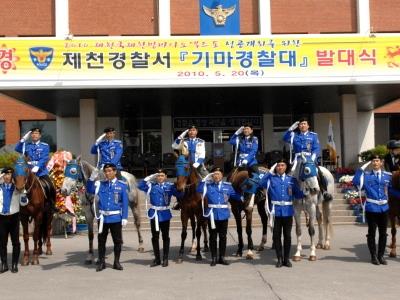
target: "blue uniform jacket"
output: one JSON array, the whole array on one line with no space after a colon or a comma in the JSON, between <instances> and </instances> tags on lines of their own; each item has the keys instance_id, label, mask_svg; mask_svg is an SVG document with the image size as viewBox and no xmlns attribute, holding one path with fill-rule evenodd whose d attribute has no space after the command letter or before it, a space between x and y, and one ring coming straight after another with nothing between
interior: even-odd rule
<instances>
[{"instance_id":1,"label":"blue uniform jacket","mask_svg":"<svg viewBox=\"0 0 400 300\"><path fill-rule=\"evenodd\" d=\"M229 143L233 145L236 145L236 139L239 138L238 160L239 164L240 165L241 165L243 160L247 160L247 164L248 166L252 166L258 163L256 159L256 155L258 150L258 138L255 136L251 136L248 138L234 134L231 138L230 137Z\"/></svg>"},{"instance_id":2,"label":"blue uniform jacket","mask_svg":"<svg viewBox=\"0 0 400 300\"><path fill-rule=\"evenodd\" d=\"M29 142L30 143L25 142L25 154L29 159L31 163L28 167L32 168L37 165L39 168L38 172L35 174L39 177L43 176L48 174L48 169L47 171L46 165L49 159L49 145L46 143L38 141L37 143ZM23 142L19 142L16 144L15 151L23 154Z\"/></svg>"},{"instance_id":3,"label":"blue uniform jacket","mask_svg":"<svg viewBox=\"0 0 400 300\"><path fill-rule=\"evenodd\" d=\"M373 171L363 171L362 169L358 169L353 179L353 185L359 187L361 175L364 173L364 181L363 185L362 190L364 190L367 198L375 200L388 200L388 194L392 195L396 197L400 197L400 192L392 187L392 176L390 172L382 171L381 169L381 178L376 176ZM365 207L365 211L378 213L385 212L389 209L388 203L381 205L369 202L366 202Z\"/></svg>"},{"instance_id":4,"label":"blue uniform jacket","mask_svg":"<svg viewBox=\"0 0 400 300\"><path fill-rule=\"evenodd\" d=\"M297 153L306 152L311 154L315 154L315 158L316 157L320 156L320 145L317 133L309 131L305 132L307 133L294 133L293 144L293 148L295 153ZM291 130L290 132L289 130L285 132L283 139L285 142L290 143L291 141Z\"/></svg>"},{"instance_id":5,"label":"blue uniform jacket","mask_svg":"<svg viewBox=\"0 0 400 300\"><path fill-rule=\"evenodd\" d=\"M118 140L114 140L110 141L106 140L102 140L98 145L94 144L91 149L91 154L97 154L98 148L100 152L100 159L98 163L98 168L102 168L103 164L110 163L115 164L118 170L122 170L122 166L120 162L121 157L123 153L122 141Z\"/></svg>"},{"instance_id":6,"label":"blue uniform jacket","mask_svg":"<svg viewBox=\"0 0 400 300\"><path fill-rule=\"evenodd\" d=\"M183 196L183 192L177 191L176 187L173 183L169 182L165 182L161 184L151 182L151 190L149 196L151 205L154 206L164 207L170 205L171 197L174 196L178 198ZM172 218L171 210L170 209L164 210L157 211L158 217L159 222L167 221ZM149 189L146 181L142 180L138 186L139 189L147 193ZM150 208L148 211L148 216L150 217L154 216L154 209Z\"/></svg>"},{"instance_id":7,"label":"blue uniform jacket","mask_svg":"<svg viewBox=\"0 0 400 300\"><path fill-rule=\"evenodd\" d=\"M87 185L87 189L88 193L95 194L96 188L96 184L100 184L100 186L97 194L99 199L98 206L99 210L108 211L121 211L121 214L106 216L104 216L104 223L116 223L121 222L122 219L128 219L128 200L127 185L122 181L114 179L111 183L107 180L94 182L94 181L88 180Z\"/></svg>"},{"instance_id":8,"label":"blue uniform jacket","mask_svg":"<svg viewBox=\"0 0 400 300\"><path fill-rule=\"evenodd\" d=\"M241 200L241 195L234 190L231 184L227 182L223 182L217 183L213 182L209 183L201 182L197 188L197 193L203 194L204 184L208 185L207 186L207 191L205 197L207 197L208 204L224 204L229 205L228 202L229 198L236 200ZM225 220L229 219L230 215L230 211L229 206L226 208L213 208L214 218L216 220ZM209 214L211 208L207 208L205 211L205 215Z\"/></svg>"},{"instance_id":9,"label":"blue uniform jacket","mask_svg":"<svg viewBox=\"0 0 400 300\"><path fill-rule=\"evenodd\" d=\"M269 205L272 210L272 205L271 201L278 201L293 202L294 199L300 199L304 197L303 193L300 189L296 178L285 174L284 179L283 179L277 174L268 173L262 178L261 185L264 189L268 187L268 182L270 182L268 190L268 195ZM294 212L293 205L275 205L275 217L286 217L293 216Z\"/></svg>"}]
</instances>

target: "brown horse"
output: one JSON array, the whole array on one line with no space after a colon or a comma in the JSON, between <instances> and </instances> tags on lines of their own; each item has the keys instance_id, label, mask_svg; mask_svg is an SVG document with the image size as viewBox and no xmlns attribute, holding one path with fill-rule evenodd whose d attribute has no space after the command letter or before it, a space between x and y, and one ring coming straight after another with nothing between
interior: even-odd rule
<instances>
[{"instance_id":1,"label":"brown horse","mask_svg":"<svg viewBox=\"0 0 400 300\"><path fill-rule=\"evenodd\" d=\"M36 175L31 172L24 158L20 156L15 163L15 185L17 190L21 192L25 192L29 201L28 206L21 207L20 212L21 223L23 227L23 236L25 248L23 259L21 265L29 265L29 240L28 223L34 220L34 230L33 234L34 246L32 261L31 260L32 265L39 264L38 256L42 254L42 248L43 242L46 242L46 255L52 255L50 236L51 236L51 227L53 215L52 212L51 203L54 202L56 196L54 186L49 188L49 192L45 194L44 190Z\"/></svg>"},{"instance_id":2,"label":"brown horse","mask_svg":"<svg viewBox=\"0 0 400 300\"><path fill-rule=\"evenodd\" d=\"M266 197L260 189L254 196L251 194L243 191L244 183L249 178L248 171L240 168L236 168L228 175L227 180L232 183L232 185L236 192L243 194L244 198L243 202L234 200L230 200L231 208L233 214L236 222L238 237L238 247L236 255L241 257L243 254L243 249L242 220L241 212L244 211L246 219L246 232L248 239L248 251L246 255L246 259L253 259L254 255L253 251L254 247L252 237L252 216L254 203L256 204L262 223L262 232L263 234L261 243L258 249L260 251L264 250L264 246L267 240L267 232L268 218L265 207Z\"/></svg>"},{"instance_id":3,"label":"brown horse","mask_svg":"<svg viewBox=\"0 0 400 300\"><path fill-rule=\"evenodd\" d=\"M389 218L391 229L392 240L390 246L391 250L389 254L390 257L396 257L396 235L397 231L396 228L397 224L400 219L400 202L398 198L391 196L389 196L388 205L389 203ZM392 174L392 182L393 188L397 189L398 191L400 188L400 171L394 171Z\"/></svg>"},{"instance_id":4,"label":"brown horse","mask_svg":"<svg viewBox=\"0 0 400 300\"><path fill-rule=\"evenodd\" d=\"M209 251L207 235L207 224L206 220L203 216L202 203L201 195L195 191L200 180L200 177L195 168L191 167L185 155L181 154L176 161L177 176L176 185L178 191L185 192L181 200L181 220L182 224L181 245L179 252L178 263L183 262L184 246L185 240L187 236L187 232L188 220L191 219L192 231L193 234L192 239L192 251L196 250L196 260L201 260L202 258L200 251L200 245L201 231L203 228L204 238L204 252ZM196 234L196 240L193 238Z\"/></svg>"}]
</instances>

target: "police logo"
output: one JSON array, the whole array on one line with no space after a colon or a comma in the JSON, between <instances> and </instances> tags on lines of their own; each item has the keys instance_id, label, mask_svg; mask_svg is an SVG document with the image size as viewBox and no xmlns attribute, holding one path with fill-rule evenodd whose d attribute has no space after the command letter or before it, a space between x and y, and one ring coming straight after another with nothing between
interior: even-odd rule
<instances>
[{"instance_id":1,"label":"police logo","mask_svg":"<svg viewBox=\"0 0 400 300\"><path fill-rule=\"evenodd\" d=\"M217 5L216 8L210 8L203 5L203 9L206 15L212 17L216 26L224 26L228 17L232 15L235 11L236 7L236 5L233 6L228 8L223 8L222 5Z\"/></svg>"},{"instance_id":2,"label":"police logo","mask_svg":"<svg viewBox=\"0 0 400 300\"><path fill-rule=\"evenodd\" d=\"M53 48L43 47L33 47L29 49L29 51L32 62L38 69L43 70L47 68L50 64L52 60L54 51Z\"/></svg>"}]
</instances>

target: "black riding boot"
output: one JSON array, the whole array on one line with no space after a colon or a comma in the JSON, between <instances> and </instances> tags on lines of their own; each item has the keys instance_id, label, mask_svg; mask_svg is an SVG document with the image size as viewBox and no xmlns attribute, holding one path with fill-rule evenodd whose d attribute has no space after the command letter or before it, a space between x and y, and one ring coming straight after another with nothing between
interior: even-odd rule
<instances>
[{"instance_id":1,"label":"black riding boot","mask_svg":"<svg viewBox=\"0 0 400 300\"><path fill-rule=\"evenodd\" d=\"M384 256L387 240L387 234L382 234L379 236L378 245L378 259L379 263L383 265L387 265L387 261L385 260Z\"/></svg>"},{"instance_id":2,"label":"black riding boot","mask_svg":"<svg viewBox=\"0 0 400 300\"><path fill-rule=\"evenodd\" d=\"M118 245L114 245L114 260L113 269L119 270L123 270L123 268L120 263L120 257L122 245L120 244L116 244Z\"/></svg>"},{"instance_id":3,"label":"black riding boot","mask_svg":"<svg viewBox=\"0 0 400 300\"><path fill-rule=\"evenodd\" d=\"M12 263L11 272L13 273L17 273L18 271L18 265L20 253L20 245L16 245L18 246L13 246L12 259Z\"/></svg>"},{"instance_id":4,"label":"black riding boot","mask_svg":"<svg viewBox=\"0 0 400 300\"><path fill-rule=\"evenodd\" d=\"M225 260L226 246L226 236L225 238L221 238L220 236L219 243L219 258L218 263L224 265L229 265L229 262Z\"/></svg>"},{"instance_id":5,"label":"black riding boot","mask_svg":"<svg viewBox=\"0 0 400 300\"><path fill-rule=\"evenodd\" d=\"M160 257L159 240L155 238L152 238L152 242L153 250L155 258L150 266L151 267L159 266L161 263Z\"/></svg>"},{"instance_id":6,"label":"black riding boot","mask_svg":"<svg viewBox=\"0 0 400 300\"><path fill-rule=\"evenodd\" d=\"M216 240L210 240L210 247L212 259L210 265L211 266L216 266L217 260L217 244Z\"/></svg>"},{"instance_id":7,"label":"black riding boot","mask_svg":"<svg viewBox=\"0 0 400 300\"><path fill-rule=\"evenodd\" d=\"M290 268L292 265L289 258L290 254L291 243L288 241L284 241L284 252L283 265Z\"/></svg>"},{"instance_id":8,"label":"black riding boot","mask_svg":"<svg viewBox=\"0 0 400 300\"><path fill-rule=\"evenodd\" d=\"M283 263L282 252L282 247L280 238L279 236L279 241L276 237L274 240L275 250L277 258L276 268L278 268L282 267Z\"/></svg>"},{"instance_id":9,"label":"black riding boot","mask_svg":"<svg viewBox=\"0 0 400 300\"><path fill-rule=\"evenodd\" d=\"M106 268L105 259L105 245L99 245L98 254L99 255L97 269L96 267L96 272L98 272L104 270Z\"/></svg>"},{"instance_id":10,"label":"black riding boot","mask_svg":"<svg viewBox=\"0 0 400 300\"><path fill-rule=\"evenodd\" d=\"M371 263L375 265L379 265L380 264L377 258L376 253L376 248L375 237L373 237L369 235L367 235L367 243L371 256Z\"/></svg>"},{"instance_id":11,"label":"black riding boot","mask_svg":"<svg viewBox=\"0 0 400 300\"><path fill-rule=\"evenodd\" d=\"M1 262L0 274L1 273L3 273L9 270L8 264L7 262L7 258L3 259L2 257Z\"/></svg>"},{"instance_id":12,"label":"black riding boot","mask_svg":"<svg viewBox=\"0 0 400 300\"><path fill-rule=\"evenodd\" d=\"M170 238L168 238L164 241L163 242L163 258L162 267L167 267L168 265L169 246L170 242Z\"/></svg>"}]
</instances>

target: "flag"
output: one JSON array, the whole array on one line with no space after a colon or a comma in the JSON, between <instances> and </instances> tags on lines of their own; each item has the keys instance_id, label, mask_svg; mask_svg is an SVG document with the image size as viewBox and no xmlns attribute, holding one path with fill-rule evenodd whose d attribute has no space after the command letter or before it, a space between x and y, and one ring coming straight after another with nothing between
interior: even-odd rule
<instances>
[{"instance_id":1,"label":"flag","mask_svg":"<svg viewBox=\"0 0 400 300\"><path fill-rule=\"evenodd\" d=\"M336 150L335 142L334 141L333 128L331 120L329 122L328 132L327 143L327 148L329 149L330 157L330 161L335 164L336 164L337 155Z\"/></svg>"},{"instance_id":2,"label":"flag","mask_svg":"<svg viewBox=\"0 0 400 300\"><path fill-rule=\"evenodd\" d=\"M200 8L200 35L240 35L240 13L239 0L199 0Z\"/></svg>"}]
</instances>

